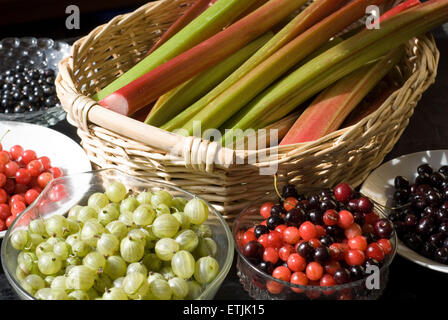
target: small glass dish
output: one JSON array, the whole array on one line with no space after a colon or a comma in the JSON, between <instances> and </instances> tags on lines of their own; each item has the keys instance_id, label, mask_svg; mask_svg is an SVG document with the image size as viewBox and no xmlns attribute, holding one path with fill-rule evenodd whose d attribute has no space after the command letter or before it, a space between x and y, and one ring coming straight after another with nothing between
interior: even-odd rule
<instances>
[{"instance_id":1,"label":"small glass dish","mask_svg":"<svg viewBox=\"0 0 448 320\"><path fill-rule=\"evenodd\" d=\"M25 38L5 38L0 41L0 73L15 67L18 63L26 67L39 68L45 68L52 69L57 74L59 61L69 54L70 48L70 44L60 41L56 41L46 38L23 37ZM45 126L52 126L65 119L66 114L59 103L45 110L29 111L21 113L9 113L11 114L0 113L0 120L17 121L32 123Z\"/></svg>"},{"instance_id":2,"label":"small glass dish","mask_svg":"<svg viewBox=\"0 0 448 320\"><path fill-rule=\"evenodd\" d=\"M258 269L243 255L241 245L238 240L240 233L260 223L264 220L259 212L262 202L252 205L243 210L235 219L233 227L233 235L236 243L235 247L238 254L237 261L237 274L243 287L253 299L260 300L374 300L379 298L387 285L389 273L389 266L396 254L397 240L395 231L390 240L393 247L393 252L386 257L377 275L373 273L363 279L340 285L336 285L331 287L325 287L309 285L305 286L297 285L274 278ZM374 288L368 289L371 283ZM377 278L368 278L373 276L379 277Z\"/></svg>"},{"instance_id":3,"label":"small glass dish","mask_svg":"<svg viewBox=\"0 0 448 320\"><path fill-rule=\"evenodd\" d=\"M58 178L50 182L38 198L23 212L19 216L9 228L2 243L1 256L2 265L7 279L20 298L26 300L35 300L34 296L30 295L21 285L16 275L18 251L11 246L11 236L14 231L27 227L31 219L39 219L59 214L64 216L76 203L85 204L92 193L105 191L105 186L114 181L120 181L132 192L166 190L174 196L192 199L195 195L173 186L155 181L136 178L115 169L105 169L96 171L87 172ZM234 254L234 246L231 232L226 221L214 208L207 203L210 210L209 217L204 224L209 226L213 233L213 237L218 247L218 252L216 258L220 266L220 272L212 282L208 284L202 293L197 299L202 300L209 300L213 298L231 268ZM62 187L69 196L64 197L60 200L55 200L55 191Z\"/></svg>"}]
</instances>

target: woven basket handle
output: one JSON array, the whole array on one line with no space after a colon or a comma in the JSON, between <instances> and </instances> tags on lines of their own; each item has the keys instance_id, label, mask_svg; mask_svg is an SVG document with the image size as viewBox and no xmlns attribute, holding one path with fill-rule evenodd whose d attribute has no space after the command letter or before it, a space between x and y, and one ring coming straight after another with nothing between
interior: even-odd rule
<instances>
[{"instance_id":1,"label":"woven basket handle","mask_svg":"<svg viewBox=\"0 0 448 320\"><path fill-rule=\"evenodd\" d=\"M151 126L126 116L116 113L101 106L94 100L75 91L75 86L72 82L71 69L72 59L68 57L59 63L59 72L56 80L57 84L57 93L68 116L69 122L87 132L89 131L88 124L90 122L158 150L166 152L168 156L172 156L172 161L179 161L180 158L184 160L186 167L196 171L213 172L214 167L228 169L235 161L236 155L234 150L222 147L217 143L195 137L186 137Z\"/></svg>"}]
</instances>

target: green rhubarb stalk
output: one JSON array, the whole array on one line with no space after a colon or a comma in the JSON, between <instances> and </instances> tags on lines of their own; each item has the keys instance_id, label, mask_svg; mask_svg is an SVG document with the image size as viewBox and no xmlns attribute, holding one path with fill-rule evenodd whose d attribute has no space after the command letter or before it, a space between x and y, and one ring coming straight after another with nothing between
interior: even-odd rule
<instances>
[{"instance_id":1,"label":"green rhubarb stalk","mask_svg":"<svg viewBox=\"0 0 448 320\"><path fill-rule=\"evenodd\" d=\"M121 88L130 83L149 71L157 67L220 31L227 25L254 4L258 0L219 0L185 27L173 36L156 50L107 86L92 97L97 101L101 100Z\"/></svg>"},{"instance_id":2,"label":"green rhubarb stalk","mask_svg":"<svg viewBox=\"0 0 448 320\"><path fill-rule=\"evenodd\" d=\"M316 140L338 129L350 113L378 83L401 59L404 53L403 47L394 50L376 63L363 67L343 78L323 91L305 110L300 116L282 140L280 145L286 145L311 141Z\"/></svg>"},{"instance_id":3,"label":"green rhubarb stalk","mask_svg":"<svg viewBox=\"0 0 448 320\"><path fill-rule=\"evenodd\" d=\"M192 135L195 121L200 121L201 129L206 130L210 128L218 128L235 114L243 107L286 72L307 56L324 44L333 36L360 18L365 15L366 6L382 3L385 0L356 0L332 14L293 40L276 52L228 89L209 104L183 126L184 131Z\"/></svg>"},{"instance_id":4,"label":"green rhubarb stalk","mask_svg":"<svg viewBox=\"0 0 448 320\"><path fill-rule=\"evenodd\" d=\"M170 131L181 127L220 94L237 82L241 78L274 53L303 32L328 15L340 7L347 0L316 0L297 16L281 30L267 43L239 68L227 78L212 90L199 100L177 116L166 123L160 128ZM304 0L302 4L306 4L306 0Z\"/></svg>"},{"instance_id":5,"label":"green rhubarb stalk","mask_svg":"<svg viewBox=\"0 0 448 320\"><path fill-rule=\"evenodd\" d=\"M192 103L205 94L218 84L229 75L267 42L273 36L273 32L268 32L235 53L222 62L203 72L191 80L183 84L166 94L160 97L145 121L145 123L155 126L160 126L177 115Z\"/></svg>"},{"instance_id":6,"label":"green rhubarb stalk","mask_svg":"<svg viewBox=\"0 0 448 320\"><path fill-rule=\"evenodd\" d=\"M261 128L283 117L312 96L348 74L365 65L379 59L389 51L413 37L424 33L442 24L448 20L448 0L431 0L395 16L383 22L380 29L364 30L322 54L301 67L289 76L273 85L250 103L241 114L240 118L236 120L232 130L228 130L223 138L224 144L232 144L237 129L244 130L248 128Z\"/></svg>"}]
</instances>

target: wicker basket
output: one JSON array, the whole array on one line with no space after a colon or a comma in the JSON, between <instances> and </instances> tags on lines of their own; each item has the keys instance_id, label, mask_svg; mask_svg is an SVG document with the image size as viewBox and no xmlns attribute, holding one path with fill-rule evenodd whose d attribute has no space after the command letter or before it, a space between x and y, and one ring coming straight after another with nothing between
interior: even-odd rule
<instances>
[{"instance_id":1,"label":"wicker basket","mask_svg":"<svg viewBox=\"0 0 448 320\"><path fill-rule=\"evenodd\" d=\"M213 204L230 221L237 212L257 198L273 196L273 176L260 174L260 169L278 165L279 186L288 181L295 184L304 192L325 186L331 186L343 180L357 186L380 164L404 131L422 94L435 80L439 58L439 53L431 36L423 36L408 41L406 57L398 68L405 78L402 87L391 95L378 110L355 125L333 133L315 142L262 150L238 151L222 148L215 143L191 137L184 137L149 126L101 107L89 97L139 61L163 32L180 16L194 0L165 0L149 3L129 14L115 17L107 24L99 27L73 45L71 55L60 63L60 72L57 79L57 93L68 116L68 121L78 127L78 133L82 140L82 145L93 163L100 168L114 167L136 176L156 179L170 183L201 196ZM234 159L245 160L245 164L225 164L222 160L227 157ZM260 155L257 161L246 161ZM173 157L173 148L178 151ZM266 151L268 156L261 157Z\"/></svg>"}]
</instances>

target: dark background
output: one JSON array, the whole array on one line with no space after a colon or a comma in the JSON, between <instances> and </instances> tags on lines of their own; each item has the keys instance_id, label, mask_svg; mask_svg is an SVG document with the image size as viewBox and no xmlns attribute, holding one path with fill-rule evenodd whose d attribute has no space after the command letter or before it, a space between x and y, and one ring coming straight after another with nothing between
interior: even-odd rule
<instances>
[{"instance_id":1,"label":"dark background","mask_svg":"<svg viewBox=\"0 0 448 320\"><path fill-rule=\"evenodd\" d=\"M51 0L28 1L24 0L0 0L0 39L7 37L22 37L26 36L45 37L64 40L71 42L81 36L85 35L95 27L106 22L116 15L131 11L147 1L133 0L110 0L106 1L86 0L77 1ZM447 99L448 85L448 25L444 29L440 28L434 32L441 55L438 78L435 84L425 93L401 139L385 160L389 160L401 155L419 151L439 149L448 149L448 103ZM442 290L448 286L448 275L426 269L404 259L397 255L390 269L390 280L382 299L386 300L407 299L439 299L447 294ZM234 265L227 278L217 294L216 299L236 300L249 298L239 283ZM66 30L65 25L65 7L73 4L79 6L81 13L81 30ZM0 299L17 299L6 279L1 269L0 272ZM75 128L64 121L52 128L64 133L79 143Z\"/></svg>"}]
</instances>

